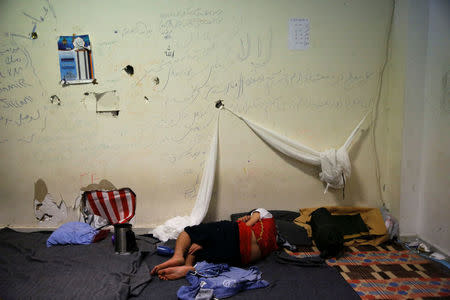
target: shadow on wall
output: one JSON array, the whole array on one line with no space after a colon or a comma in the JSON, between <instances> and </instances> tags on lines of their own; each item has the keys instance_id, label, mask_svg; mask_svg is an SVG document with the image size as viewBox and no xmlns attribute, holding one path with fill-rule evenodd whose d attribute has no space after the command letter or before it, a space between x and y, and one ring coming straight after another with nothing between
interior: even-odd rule
<instances>
[{"instance_id":1,"label":"shadow on wall","mask_svg":"<svg viewBox=\"0 0 450 300\"><path fill-rule=\"evenodd\" d=\"M48 190L46 184L43 179L39 179L35 182L34 189L34 199L39 202L41 203L43 202L45 197L48 193Z\"/></svg>"},{"instance_id":2,"label":"shadow on wall","mask_svg":"<svg viewBox=\"0 0 450 300\"><path fill-rule=\"evenodd\" d=\"M80 188L80 190L84 192L84 191L101 190L116 190L117 188L109 181L105 179L103 179L97 184L89 184L88 186Z\"/></svg>"},{"instance_id":3,"label":"shadow on wall","mask_svg":"<svg viewBox=\"0 0 450 300\"><path fill-rule=\"evenodd\" d=\"M39 179L35 182L34 189L35 187L34 204L34 211L36 219L38 220L40 225L51 227L57 226L67 219L67 206L61 198L59 205L55 202L52 196L48 191L47 185L43 179Z\"/></svg>"}]
</instances>

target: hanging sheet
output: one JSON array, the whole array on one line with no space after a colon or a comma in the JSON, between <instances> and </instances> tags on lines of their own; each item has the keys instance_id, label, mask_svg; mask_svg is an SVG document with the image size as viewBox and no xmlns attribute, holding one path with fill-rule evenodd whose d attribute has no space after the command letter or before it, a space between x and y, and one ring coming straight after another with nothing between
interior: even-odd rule
<instances>
[{"instance_id":1,"label":"hanging sheet","mask_svg":"<svg viewBox=\"0 0 450 300\"><path fill-rule=\"evenodd\" d=\"M219 123L220 110L217 119L216 128L210 147L210 152L204 168L203 174L196 200L195 204L190 216L177 216L168 220L163 224L155 228L152 232L154 236L162 241L166 241L169 239L176 239L181 231L187 226L197 225L201 223L207 212L209 205L214 184L216 167L218 143Z\"/></svg>"}]
</instances>

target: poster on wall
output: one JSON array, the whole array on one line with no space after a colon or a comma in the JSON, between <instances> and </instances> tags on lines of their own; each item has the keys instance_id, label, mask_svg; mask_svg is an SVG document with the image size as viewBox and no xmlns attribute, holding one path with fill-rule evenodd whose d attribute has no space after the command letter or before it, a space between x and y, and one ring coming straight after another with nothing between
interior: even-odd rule
<instances>
[{"instance_id":1,"label":"poster on wall","mask_svg":"<svg viewBox=\"0 0 450 300\"><path fill-rule=\"evenodd\" d=\"M288 46L290 50L307 50L310 46L310 20L305 18L290 18L289 23Z\"/></svg>"},{"instance_id":2,"label":"poster on wall","mask_svg":"<svg viewBox=\"0 0 450 300\"><path fill-rule=\"evenodd\" d=\"M95 82L93 65L91 44L88 35L74 35L72 36L60 36L58 42L58 49L60 69L61 79L61 84L78 84L91 83Z\"/></svg>"}]
</instances>

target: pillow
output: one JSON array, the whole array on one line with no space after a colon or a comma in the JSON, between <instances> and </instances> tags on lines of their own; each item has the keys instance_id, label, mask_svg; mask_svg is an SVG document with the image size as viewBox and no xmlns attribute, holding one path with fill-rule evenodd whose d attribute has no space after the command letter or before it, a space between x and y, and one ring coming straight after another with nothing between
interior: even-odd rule
<instances>
[{"instance_id":1,"label":"pillow","mask_svg":"<svg viewBox=\"0 0 450 300\"><path fill-rule=\"evenodd\" d=\"M296 224L291 221L279 220L275 220L276 226L277 226L278 234L285 238L291 245L300 246L312 246L312 240L308 236L306 229Z\"/></svg>"},{"instance_id":2,"label":"pillow","mask_svg":"<svg viewBox=\"0 0 450 300\"><path fill-rule=\"evenodd\" d=\"M47 247L50 247L55 245L76 244L90 244L93 240L98 231L91 227L89 224L80 222L70 222L62 225L56 230L51 234L46 243Z\"/></svg>"}]
</instances>

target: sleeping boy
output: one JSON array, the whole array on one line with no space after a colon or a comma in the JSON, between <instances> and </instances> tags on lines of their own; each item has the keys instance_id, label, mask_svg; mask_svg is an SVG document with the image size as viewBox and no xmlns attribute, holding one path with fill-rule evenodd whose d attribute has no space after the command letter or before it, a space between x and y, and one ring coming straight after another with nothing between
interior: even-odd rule
<instances>
[{"instance_id":1,"label":"sleeping boy","mask_svg":"<svg viewBox=\"0 0 450 300\"><path fill-rule=\"evenodd\" d=\"M247 265L265 257L278 248L277 243L277 232L273 215L263 208L258 208L249 214L238 219L237 222L225 221L213 222L186 227L179 235L177 239L173 256L168 260L154 267L151 272L152 275L158 275L159 278L165 280L175 280L183 277L190 271L194 271L194 265L196 261L207 261L213 263L226 263L234 265Z\"/></svg>"}]
</instances>

